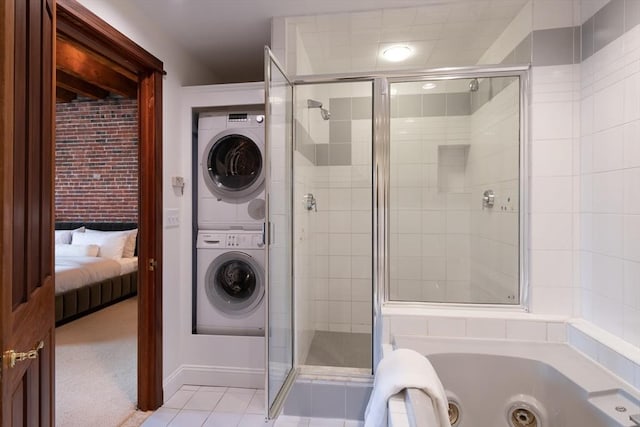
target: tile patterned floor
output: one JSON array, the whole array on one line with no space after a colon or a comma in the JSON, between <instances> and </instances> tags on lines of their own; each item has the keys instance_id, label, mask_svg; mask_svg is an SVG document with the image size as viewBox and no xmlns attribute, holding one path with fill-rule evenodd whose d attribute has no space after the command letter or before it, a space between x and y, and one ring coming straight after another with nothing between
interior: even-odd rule
<instances>
[{"instance_id":1,"label":"tile patterned floor","mask_svg":"<svg viewBox=\"0 0 640 427\"><path fill-rule=\"evenodd\" d=\"M141 426L146 427L314 427L363 427L363 422L348 420L283 416L274 421L266 421L264 417L264 390L236 388L196 386L183 386L158 410L153 413Z\"/></svg>"},{"instance_id":2,"label":"tile patterned floor","mask_svg":"<svg viewBox=\"0 0 640 427\"><path fill-rule=\"evenodd\" d=\"M316 331L313 338L305 364L312 365L338 367L371 368L372 356L371 334L361 333L350 333L323 331Z\"/></svg>"}]
</instances>

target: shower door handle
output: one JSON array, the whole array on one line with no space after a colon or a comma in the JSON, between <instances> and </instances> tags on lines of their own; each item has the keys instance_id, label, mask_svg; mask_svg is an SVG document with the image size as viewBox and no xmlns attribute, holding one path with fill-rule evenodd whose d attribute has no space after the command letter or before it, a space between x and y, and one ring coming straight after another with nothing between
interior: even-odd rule
<instances>
[{"instance_id":1,"label":"shower door handle","mask_svg":"<svg viewBox=\"0 0 640 427\"><path fill-rule=\"evenodd\" d=\"M274 232L275 228L274 224L269 221L266 222L262 224L262 233L263 245L266 246L267 244L271 244L270 245L275 243Z\"/></svg>"}]
</instances>

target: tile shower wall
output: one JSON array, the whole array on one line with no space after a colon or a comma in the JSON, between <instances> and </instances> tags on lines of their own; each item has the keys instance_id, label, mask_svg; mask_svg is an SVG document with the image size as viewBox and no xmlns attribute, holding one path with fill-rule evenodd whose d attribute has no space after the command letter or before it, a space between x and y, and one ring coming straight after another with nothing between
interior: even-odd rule
<instances>
[{"instance_id":1,"label":"tile shower wall","mask_svg":"<svg viewBox=\"0 0 640 427\"><path fill-rule=\"evenodd\" d=\"M640 276L638 249L640 232L637 228L635 201L640 199L637 169L640 165L638 143L638 91L637 78L640 67L637 47L640 43L638 0L604 0L584 1L530 0L479 60L478 64L517 63L533 62L530 85L530 111L529 218L530 288L532 317L580 316L638 347ZM428 324L424 315L409 319L401 315L385 316L385 322L391 324L391 334L408 333L480 336L491 335L522 338L521 332L505 334L504 320L491 318L479 323L470 315L468 323L464 313L440 318ZM326 27L326 40L338 32ZM562 334L554 339L565 340Z\"/></svg>"},{"instance_id":2,"label":"tile shower wall","mask_svg":"<svg viewBox=\"0 0 640 427\"><path fill-rule=\"evenodd\" d=\"M583 56L581 86L581 156L580 167L582 187L580 206L581 238L580 256L582 293L581 304L583 317L596 325L640 348L640 95L640 25L640 10L638 1L613 0L592 15L583 15L584 23L582 27Z\"/></svg>"},{"instance_id":3,"label":"tile shower wall","mask_svg":"<svg viewBox=\"0 0 640 427\"><path fill-rule=\"evenodd\" d=\"M469 275L469 301L480 302L516 304L518 300L519 266L519 148L520 130L519 78L505 77L479 80L480 89L472 95L481 97L483 92L495 94L490 100L474 111L470 118L470 147L467 160L466 187L470 189L469 207L471 219L468 231L470 242L470 266L454 265L458 271L466 267ZM482 201L485 191L492 191L495 198L493 207L483 207Z\"/></svg>"},{"instance_id":4,"label":"tile shower wall","mask_svg":"<svg viewBox=\"0 0 640 427\"><path fill-rule=\"evenodd\" d=\"M349 147L350 165L344 165L344 159L329 158L330 166L316 166L318 210L314 239L316 243L315 329L319 330L371 333L372 270L371 245L372 216L371 205L371 118L353 119L352 112L358 111L349 98L332 98L329 103L332 114L328 144L329 153L337 146ZM323 147L320 139L317 147ZM338 130L333 126L339 122Z\"/></svg>"},{"instance_id":5,"label":"tile shower wall","mask_svg":"<svg viewBox=\"0 0 640 427\"><path fill-rule=\"evenodd\" d=\"M390 295L394 300L423 301L449 301L469 298L470 194L466 186L465 172L467 153L470 140L470 97L466 97L466 110L452 108L457 94L440 93L424 95L398 95L392 98L391 140L390 155L391 188L390 195ZM401 83L396 86L399 93L408 90L414 93L424 92L421 83Z\"/></svg>"},{"instance_id":6,"label":"tile shower wall","mask_svg":"<svg viewBox=\"0 0 640 427\"><path fill-rule=\"evenodd\" d=\"M363 96L371 86L364 84L355 96L345 97L345 86L314 86L301 87L298 92L297 166L302 165L306 175L296 191L296 244L306 249L295 255L301 262L307 249L310 256L305 264L295 261L310 274L297 287L307 282L305 307L310 309L300 316L313 316L313 330L371 333L371 279L371 98ZM306 108L307 99L319 100L331 113L331 121L322 120L319 110ZM304 209L302 199L307 192L313 194L317 201L317 212ZM304 346L299 346L299 358L304 356Z\"/></svg>"},{"instance_id":7,"label":"tile shower wall","mask_svg":"<svg viewBox=\"0 0 640 427\"><path fill-rule=\"evenodd\" d=\"M478 92L469 92L469 79L432 83L426 87L443 93L419 94L425 91L422 82L394 84L393 90L418 94L392 96L391 145L391 195L390 238L391 298L397 300L441 302L484 302L517 303L518 264L519 162L519 87L517 78L480 79ZM497 196L494 209L482 209L482 199L484 190L493 190Z\"/></svg>"},{"instance_id":8,"label":"tile shower wall","mask_svg":"<svg viewBox=\"0 0 640 427\"><path fill-rule=\"evenodd\" d=\"M311 237L311 223L312 217L302 204L305 192L313 192L311 187L312 183L314 166L311 160L296 150L294 154L294 202L294 239L295 243L294 254L294 275L296 306L295 318L296 332L296 348L298 360L302 361L306 360L314 332L314 308L313 300L314 278L313 274L315 249Z\"/></svg>"}]
</instances>

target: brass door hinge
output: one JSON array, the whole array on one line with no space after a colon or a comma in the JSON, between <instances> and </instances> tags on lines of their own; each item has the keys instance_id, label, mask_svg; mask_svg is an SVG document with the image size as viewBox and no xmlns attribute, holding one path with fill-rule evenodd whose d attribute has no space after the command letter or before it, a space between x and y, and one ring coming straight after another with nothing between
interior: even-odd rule
<instances>
[{"instance_id":1,"label":"brass door hinge","mask_svg":"<svg viewBox=\"0 0 640 427\"><path fill-rule=\"evenodd\" d=\"M151 271L155 271L155 270L157 266L157 262L154 258L150 258L148 264L148 270Z\"/></svg>"}]
</instances>

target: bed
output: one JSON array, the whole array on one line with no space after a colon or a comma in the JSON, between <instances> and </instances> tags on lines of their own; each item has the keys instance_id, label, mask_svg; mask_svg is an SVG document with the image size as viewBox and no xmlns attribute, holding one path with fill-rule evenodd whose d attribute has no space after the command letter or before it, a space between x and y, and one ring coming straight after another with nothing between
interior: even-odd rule
<instances>
[{"instance_id":1,"label":"bed","mask_svg":"<svg viewBox=\"0 0 640 427\"><path fill-rule=\"evenodd\" d=\"M137 268L137 223L95 223L57 222L56 227L55 288L55 323L59 326L110 305L136 295L138 279ZM122 240L121 235L126 235L124 248L118 246Z\"/></svg>"}]
</instances>

